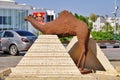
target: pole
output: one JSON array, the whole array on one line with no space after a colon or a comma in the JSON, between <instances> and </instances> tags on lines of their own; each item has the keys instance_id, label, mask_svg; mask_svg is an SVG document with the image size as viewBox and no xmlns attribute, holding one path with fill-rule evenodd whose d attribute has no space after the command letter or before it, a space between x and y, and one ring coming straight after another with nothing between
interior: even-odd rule
<instances>
[{"instance_id":1,"label":"pole","mask_svg":"<svg viewBox=\"0 0 120 80\"><path fill-rule=\"evenodd\" d=\"M117 12L118 8L117 4L117 0L115 0L115 11L113 12L114 16L114 40L116 40L117 34L117 27L116 29L117 26L117 22L116 24L117 18L116 20L117 16Z\"/></svg>"}]
</instances>

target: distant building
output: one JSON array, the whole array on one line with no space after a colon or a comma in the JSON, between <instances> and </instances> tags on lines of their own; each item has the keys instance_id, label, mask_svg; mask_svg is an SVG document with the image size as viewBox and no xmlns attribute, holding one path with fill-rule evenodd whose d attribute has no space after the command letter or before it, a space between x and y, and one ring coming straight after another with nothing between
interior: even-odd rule
<instances>
[{"instance_id":1,"label":"distant building","mask_svg":"<svg viewBox=\"0 0 120 80\"><path fill-rule=\"evenodd\" d=\"M114 17L110 17L106 18L100 16L100 18L99 16L95 22L93 22L93 27L92 31L98 31L102 30L102 28L105 24L106 22L110 23L110 25L114 27L115 26L115 22L113 21L115 21ZM120 18L116 18L116 24L119 25L120 25Z\"/></svg>"},{"instance_id":2,"label":"distant building","mask_svg":"<svg viewBox=\"0 0 120 80\"><path fill-rule=\"evenodd\" d=\"M93 23L93 27L92 31L100 31L103 26L104 26L106 21L104 17L98 17L96 21L94 22Z\"/></svg>"},{"instance_id":3,"label":"distant building","mask_svg":"<svg viewBox=\"0 0 120 80\"><path fill-rule=\"evenodd\" d=\"M44 17L44 22L49 22L55 19L55 11L54 10L50 10L42 8L33 8L29 10L29 14L35 14L42 15L43 19ZM30 23L28 23L29 27L29 29L28 30L32 32L36 32L37 30L33 27L32 26ZM31 26L31 27L30 27L30 26Z\"/></svg>"},{"instance_id":4,"label":"distant building","mask_svg":"<svg viewBox=\"0 0 120 80\"><path fill-rule=\"evenodd\" d=\"M114 17L110 17L106 19L106 22L109 22L111 26L115 26L115 21L114 23L115 19ZM120 25L120 18L116 18L116 21L117 25Z\"/></svg>"},{"instance_id":5,"label":"distant building","mask_svg":"<svg viewBox=\"0 0 120 80\"><path fill-rule=\"evenodd\" d=\"M54 10L50 10L42 8L35 8L31 6L24 4L19 4L13 0L0 0L0 30L10 30L8 29L15 30L27 30L32 32L36 29L32 28L32 25L29 23L25 21L24 20L25 16L30 15L28 14L33 14L35 12L44 12L45 14L44 18L45 22L48 22L55 19L55 14Z\"/></svg>"}]
</instances>

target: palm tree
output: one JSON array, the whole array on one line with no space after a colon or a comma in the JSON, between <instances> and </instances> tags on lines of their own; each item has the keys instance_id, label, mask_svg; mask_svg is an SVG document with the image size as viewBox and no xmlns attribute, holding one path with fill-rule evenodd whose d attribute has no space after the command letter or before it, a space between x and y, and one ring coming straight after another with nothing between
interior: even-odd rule
<instances>
[{"instance_id":1,"label":"palm tree","mask_svg":"<svg viewBox=\"0 0 120 80\"><path fill-rule=\"evenodd\" d=\"M103 31L108 32L109 32L113 31L113 27L111 26L109 22L106 22L104 26L102 27Z\"/></svg>"}]
</instances>

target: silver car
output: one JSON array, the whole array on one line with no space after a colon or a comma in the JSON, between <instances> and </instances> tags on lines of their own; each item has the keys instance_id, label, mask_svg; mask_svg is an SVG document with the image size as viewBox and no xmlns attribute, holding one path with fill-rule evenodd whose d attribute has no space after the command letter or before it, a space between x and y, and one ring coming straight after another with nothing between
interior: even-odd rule
<instances>
[{"instance_id":1,"label":"silver car","mask_svg":"<svg viewBox=\"0 0 120 80\"><path fill-rule=\"evenodd\" d=\"M36 40L37 36L30 32L21 30L13 31L15 30L6 30L2 32L1 39L1 50L6 53L7 52L8 52L12 55L16 55L21 51L27 51L31 46L35 40Z\"/></svg>"}]
</instances>

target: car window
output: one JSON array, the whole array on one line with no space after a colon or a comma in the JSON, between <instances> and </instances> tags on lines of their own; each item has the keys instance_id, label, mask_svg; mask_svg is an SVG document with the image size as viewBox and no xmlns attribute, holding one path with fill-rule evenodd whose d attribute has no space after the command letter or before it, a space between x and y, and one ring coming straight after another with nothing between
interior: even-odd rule
<instances>
[{"instance_id":1,"label":"car window","mask_svg":"<svg viewBox=\"0 0 120 80\"><path fill-rule=\"evenodd\" d=\"M26 31L15 31L21 36L35 36L33 33Z\"/></svg>"},{"instance_id":2,"label":"car window","mask_svg":"<svg viewBox=\"0 0 120 80\"><path fill-rule=\"evenodd\" d=\"M14 36L12 32L6 31L3 36L4 37L13 37Z\"/></svg>"}]
</instances>

